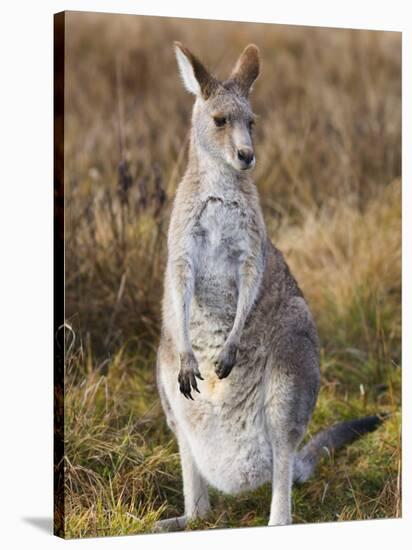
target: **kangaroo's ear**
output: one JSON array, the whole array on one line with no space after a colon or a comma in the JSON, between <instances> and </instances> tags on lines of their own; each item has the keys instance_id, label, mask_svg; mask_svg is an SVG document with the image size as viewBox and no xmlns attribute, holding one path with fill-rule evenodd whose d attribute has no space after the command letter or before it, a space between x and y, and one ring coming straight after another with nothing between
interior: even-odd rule
<instances>
[{"instance_id":1,"label":"kangaroo's ear","mask_svg":"<svg viewBox=\"0 0 412 550\"><path fill-rule=\"evenodd\" d=\"M249 44L244 50L240 56L230 76L230 80L235 82L243 95L247 97L251 90L255 81L259 75L260 69L260 57L258 48L253 44Z\"/></svg>"},{"instance_id":2,"label":"kangaroo's ear","mask_svg":"<svg viewBox=\"0 0 412 550\"><path fill-rule=\"evenodd\" d=\"M217 85L217 80L211 75L209 73L203 65L186 47L179 42L174 43L176 57L183 82L187 90L194 95L208 99L216 89Z\"/></svg>"}]
</instances>

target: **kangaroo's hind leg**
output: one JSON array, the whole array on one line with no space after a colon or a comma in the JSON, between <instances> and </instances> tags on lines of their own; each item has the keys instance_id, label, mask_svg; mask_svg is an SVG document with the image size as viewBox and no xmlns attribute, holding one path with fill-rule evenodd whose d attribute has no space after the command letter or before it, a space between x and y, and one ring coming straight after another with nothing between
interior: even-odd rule
<instances>
[{"instance_id":1,"label":"kangaroo's hind leg","mask_svg":"<svg viewBox=\"0 0 412 550\"><path fill-rule=\"evenodd\" d=\"M276 373L275 380L272 380L274 392L272 391L266 409L268 436L271 442L272 452L272 495L269 521L269 525L286 525L291 523L291 493L293 478L293 468L295 452L304 431L296 429L290 413L289 379L282 380L282 373Z\"/></svg>"},{"instance_id":2,"label":"kangaroo's hind leg","mask_svg":"<svg viewBox=\"0 0 412 550\"><path fill-rule=\"evenodd\" d=\"M196 518L205 516L210 509L207 484L198 469L187 441L179 426L178 421L174 413L168 398L164 389L161 372L164 367L167 373L171 371L170 367L176 360L176 356L172 349L168 348L164 340L159 347L157 366L157 384L162 406L165 413L168 425L174 433L178 442L183 482L184 504L184 515L174 518L162 520L157 522L154 527L154 531L171 531L184 529L189 521ZM174 378L174 373L170 375ZM183 398L180 394L178 398Z\"/></svg>"},{"instance_id":3,"label":"kangaroo's hind leg","mask_svg":"<svg viewBox=\"0 0 412 550\"><path fill-rule=\"evenodd\" d=\"M294 451L290 445L280 446L275 443L273 446L273 463L272 486L272 495L269 521L268 525L286 525L291 523L291 494L293 470L293 463Z\"/></svg>"},{"instance_id":4,"label":"kangaroo's hind leg","mask_svg":"<svg viewBox=\"0 0 412 550\"><path fill-rule=\"evenodd\" d=\"M185 514L188 519L193 519L199 517L203 517L209 512L210 508L207 483L199 471L188 444L183 437L179 437L179 448L182 471L185 508Z\"/></svg>"},{"instance_id":5,"label":"kangaroo's hind leg","mask_svg":"<svg viewBox=\"0 0 412 550\"><path fill-rule=\"evenodd\" d=\"M316 331L312 318L306 305L302 298L296 297L289 302L282 313L283 325L276 335L266 369L266 406L265 410L268 433L272 446L273 469L272 480L272 498L269 525L282 525L291 523L291 491L296 450L306 431L316 400L319 387L319 351Z\"/></svg>"},{"instance_id":6,"label":"kangaroo's hind leg","mask_svg":"<svg viewBox=\"0 0 412 550\"><path fill-rule=\"evenodd\" d=\"M200 473L193 457L189 446L182 434L178 434L179 451L182 471L184 499L184 515L159 521L155 525L155 531L166 531L181 530L185 528L190 520L206 516L210 509L207 483Z\"/></svg>"},{"instance_id":7,"label":"kangaroo's hind leg","mask_svg":"<svg viewBox=\"0 0 412 550\"><path fill-rule=\"evenodd\" d=\"M268 435L271 441L272 449L272 498L271 503L269 525L285 525L291 523L291 492L293 480L295 457L298 446L305 433L312 409L313 399L308 394L300 395L298 381L293 376L287 376L281 382L282 374L278 373L281 377L275 383L280 391L272 396L271 404L267 405L268 421ZM316 390L312 390L311 394L315 394ZM285 391L281 390L283 384Z\"/></svg>"}]
</instances>

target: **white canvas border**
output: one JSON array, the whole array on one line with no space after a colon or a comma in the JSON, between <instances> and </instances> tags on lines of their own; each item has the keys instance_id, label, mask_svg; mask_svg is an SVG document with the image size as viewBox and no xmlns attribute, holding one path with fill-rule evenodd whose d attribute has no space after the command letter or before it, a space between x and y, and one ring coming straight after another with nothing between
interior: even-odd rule
<instances>
[{"instance_id":1,"label":"white canvas border","mask_svg":"<svg viewBox=\"0 0 412 550\"><path fill-rule=\"evenodd\" d=\"M293 526L282 528L235 529L206 532L68 541L62 541L33 526L29 518L51 518L52 508L52 213L53 206L52 185L53 150L52 145L52 14L64 9L268 22L290 24L394 30L403 32L403 304L404 363L403 398L404 472L411 471L410 400L407 390L410 386L411 347L406 335L411 334L411 295L408 281L411 277L411 219L408 215L411 205L410 176L411 124L411 22L407 2L402 0L385 3L371 0L339 2L291 0L274 3L263 0L194 3L186 1L132 0L43 0L39 3L15 0L3 6L0 24L2 82L0 88L0 120L2 169L0 173L0 215L1 255L0 316L2 341L0 398L1 440L1 543L4 548L26 547L48 549L62 544L104 548L132 547L149 548L178 544L181 549L196 547L200 549L213 545L297 547L309 544L321 548L347 549L349 545L402 548L409 544L407 534L410 523L410 484L408 475L404 475L403 519Z\"/></svg>"}]
</instances>

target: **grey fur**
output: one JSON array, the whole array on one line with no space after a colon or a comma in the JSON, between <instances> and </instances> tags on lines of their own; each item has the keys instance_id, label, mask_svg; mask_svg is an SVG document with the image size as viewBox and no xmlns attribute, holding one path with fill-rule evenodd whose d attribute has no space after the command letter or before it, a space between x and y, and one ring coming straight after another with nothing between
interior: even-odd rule
<instances>
[{"instance_id":1,"label":"grey fur","mask_svg":"<svg viewBox=\"0 0 412 550\"><path fill-rule=\"evenodd\" d=\"M256 46L246 48L227 82L220 83L202 68L202 83L197 83L192 63L200 63L186 48L176 43L178 63L185 86L197 96L193 111L189 163L176 195L168 235L168 257L164 288L162 329L157 361L157 380L159 392L168 423L178 440L182 466L185 501L185 515L158 523L156 529L182 529L189 519L206 515L210 507L207 490L209 484L230 494L252 489L272 480L272 498L269 525L286 524L291 522L291 489L293 477L303 479L318 457L316 444L306 455L297 455L297 449L306 431L319 391L319 343L315 324L305 300L282 255L268 239L256 188L249 174L254 161L246 166L238 151L246 147L251 156L253 146L250 125L253 115L248 98L248 91L259 72L259 58ZM204 89L214 91L205 100ZM224 128L217 127L223 116L225 120Z\"/></svg>"}]
</instances>

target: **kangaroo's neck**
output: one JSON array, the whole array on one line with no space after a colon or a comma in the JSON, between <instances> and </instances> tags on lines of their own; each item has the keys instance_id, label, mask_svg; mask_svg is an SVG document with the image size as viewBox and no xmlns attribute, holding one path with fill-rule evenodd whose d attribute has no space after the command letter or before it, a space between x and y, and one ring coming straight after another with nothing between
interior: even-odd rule
<instances>
[{"instance_id":1,"label":"kangaroo's neck","mask_svg":"<svg viewBox=\"0 0 412 550\"><path fill-rule=\"evenodd\" d=\"M190 143L188 165L187 171L191 178L199 182L202 193L214 195L221 195L230 192L237 192L246 185L252 185L252 180L248 174L236 171L235 169L224 162L215 158L206 150L197 143L192 131Z\"/></svg>"}]
</instances>

